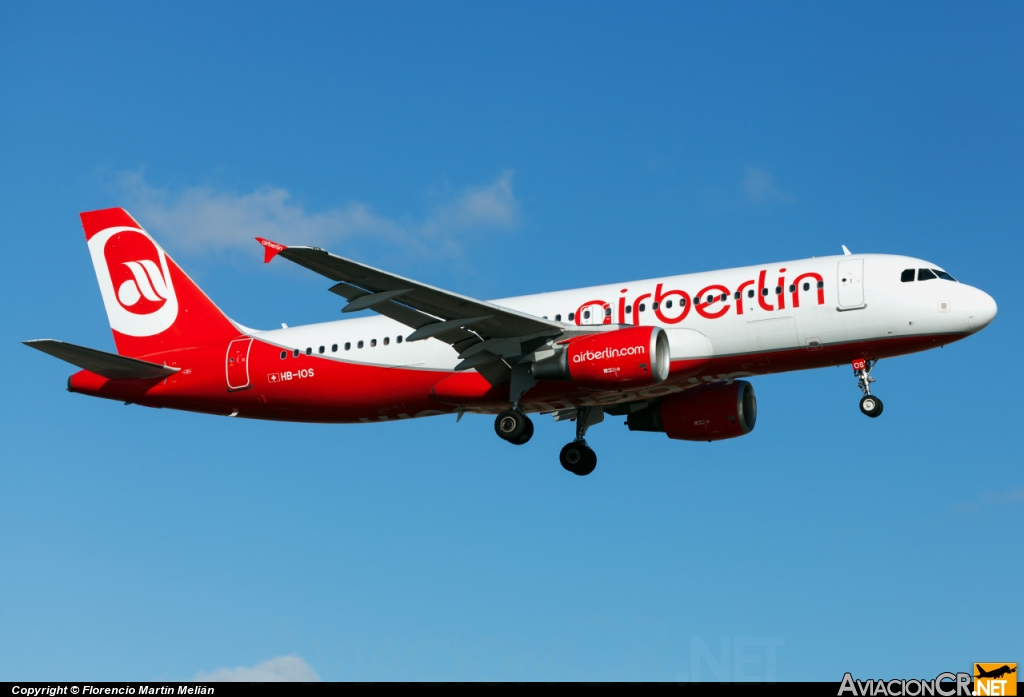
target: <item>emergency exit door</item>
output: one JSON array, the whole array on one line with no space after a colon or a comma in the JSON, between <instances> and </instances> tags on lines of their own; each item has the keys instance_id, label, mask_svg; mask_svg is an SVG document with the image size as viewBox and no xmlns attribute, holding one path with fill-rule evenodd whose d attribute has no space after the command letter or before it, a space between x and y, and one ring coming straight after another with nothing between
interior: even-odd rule
<instances>
[{"instance_id":1,"label":"emergency exit door","mask_svg":"<svg viewBox=\"0 0 1024 697\"><path fill-rule=\"evenodd\" d=\"M226 370L227 386L229 390L240 390L250 387L250 381L248 369L248 358L253 338L233 340L229 345L226 358Z\"/></svg>"},{"instance_id":2,"label":"emergency exit door","mask_svg":"<svg viewBox=\"0 0 1024 697\"><path fill-rule=\"evenodd\" d=\"M599 302L586 305L580 308L579 313L580 314L579 321L579 325L599 325L611 322L610 315L604 303Z\"/></svg>"}]
</instances>

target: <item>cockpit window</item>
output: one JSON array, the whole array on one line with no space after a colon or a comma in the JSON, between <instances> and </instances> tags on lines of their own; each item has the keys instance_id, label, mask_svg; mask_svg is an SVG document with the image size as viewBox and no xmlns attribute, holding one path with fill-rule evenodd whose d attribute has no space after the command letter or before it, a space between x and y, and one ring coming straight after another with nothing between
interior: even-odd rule
<instances>
[{"instance_id":1,"label":"cockpit window","mask_svg":"<svg viewBox=\"0 0 1024 697\"><path fill-rule=\"evenodd\" d=\"M956 280L951 275L944 271L937 269L931 269L940 279L945 280L956 282Z\"/></svg>"},{"instance_id":2,"label":"cockpit window","mask_svg":"<svg viewBox=\"0 0 1024 697\"><path fill-rule=\"evenodd\" d=\"M927 269L919 269L917 279L919 281L932 280L938 278L931 270Z\"/></svg>"},{"instance_id":3,"label":"cockpit window","mask_svg":"<svg viewBox=\"0 0 1024 697\"><path fill-rule=\"evenodd\" d=\"M913 282L915 279L915 269L907 269L902 272L901 277L901 282Z\"/></svg>"}]
</instances>

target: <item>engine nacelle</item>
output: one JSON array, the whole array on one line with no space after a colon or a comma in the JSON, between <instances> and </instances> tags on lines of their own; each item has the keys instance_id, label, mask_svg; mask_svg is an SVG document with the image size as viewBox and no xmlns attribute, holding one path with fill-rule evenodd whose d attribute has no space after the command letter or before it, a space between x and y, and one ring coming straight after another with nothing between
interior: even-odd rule
<instances>
[{"instance_id":1,"label":"engine nacelle","mask_svg":"<svg viewBox=\"0 0 1024 697\"><path fill-rule=\"evenodd\" d=\"M581 386L597 388L640 388L660 383L668 377L670 368L670 349L667 334L660 327L639 326L587 335L572 339L558 355L535 363L531 367L532 374L536 379L570 381Z\"/></svg>"},{"instance_id":2,"label":"engine nacelle","mask_svg":"<svg viewBox=\"0 0 1024 697\"><path fill-rule=\"evenodd\" d=\"M716 383L666 397L647 408L630 414L627 420L628 428L633 431L665 432L668 438L695 441L711 441L727 439L747 434L754 428L757 412L756 397L751 383L737 380L730 383Z\"/></svg>"}]
</instances>

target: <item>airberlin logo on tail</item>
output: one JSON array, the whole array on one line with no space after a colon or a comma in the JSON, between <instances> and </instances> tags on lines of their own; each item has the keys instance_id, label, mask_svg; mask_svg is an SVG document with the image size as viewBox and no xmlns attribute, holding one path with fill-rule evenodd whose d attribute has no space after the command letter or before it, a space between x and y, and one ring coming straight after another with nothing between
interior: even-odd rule
<instances>
[{"instance_id":1,"label":"airberlin logo on tail","mask_svg":"<svg viewBox=\"0 0 1024 697\"><path fill-rule=\"evenodd\" d=\"M121 305L130 311L139 314L151 314L146 309L146 304L139 301L143 300L158 304L157 309L165 302L170 293L168 283L164 278L161 271L155 262L149 259L143 259L136 261L121 262L131 271L132 277L119 284L115 281L117 289L117 297ZM108 269L111 268L108 261Z\"/></svg>"},{"instance_id":2,"label":"airberlin logo on tail","mask_svg":"<svg viewBox=\"0 0 1024 697\"><path fill-rule=\"evenodd\" d=\"M141 229L129 227L112 227L95 234L88 242L105 306L112 329L126 335L140 337L158 334L172 326L178 315L178 303L164 251Z\"/></svg>"}]
</instances>

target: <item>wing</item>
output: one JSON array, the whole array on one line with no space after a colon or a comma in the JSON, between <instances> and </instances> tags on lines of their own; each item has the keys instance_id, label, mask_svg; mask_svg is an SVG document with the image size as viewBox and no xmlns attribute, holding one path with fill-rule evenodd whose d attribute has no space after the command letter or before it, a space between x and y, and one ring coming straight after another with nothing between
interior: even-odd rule
<instances>
[{"instance_id":1,"label":"wing","mask_svg":"<svg viewBox=\"0 0 1024 697\"><path fill-rule=\"evenodd\" d=\"M180 368L166 366L50 339L24 341L24 344L108 379L148 379L164 377L178 372Z\"/></svg>"},{"instance_id":2,"label":"wing","mask_svg":"<svg viewBox=\"0 0 1024 697\"><path fill-rule=\"evenodd\" d=\"M342 312L370 309L414 329L407 341L435 338L454 346L462 360L455 370L476 369L494 384L508 378L508 366L500 359L513 359L531 352L555 337L580 332L577 328L437 288L334 255L315 247L288 247L260 238L256 238L265 248L265 263L278 255L337 282L330 291L350 301Z\"/></svg>"}]
</instances>

